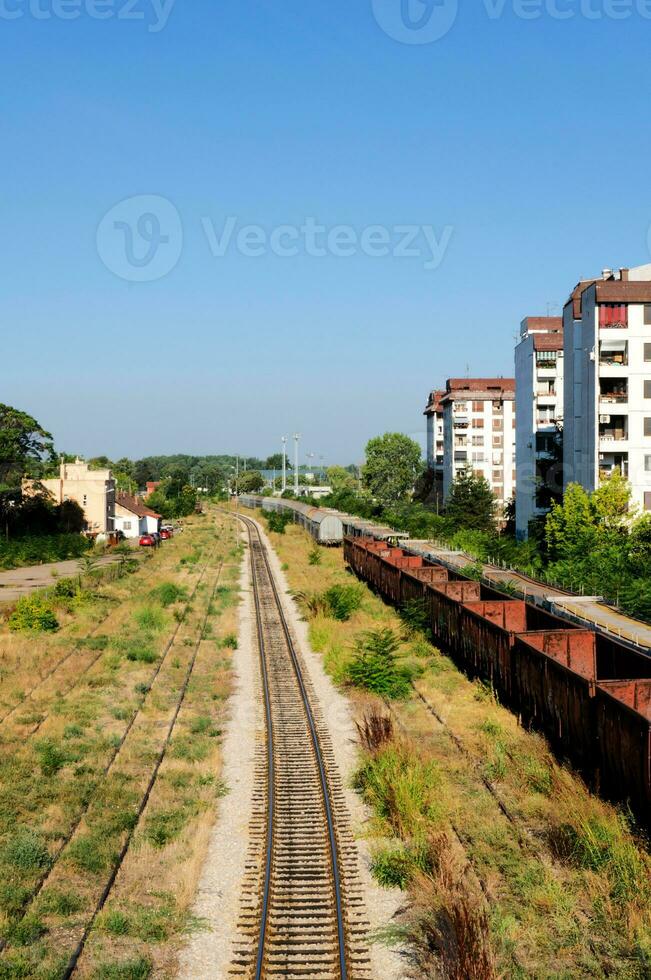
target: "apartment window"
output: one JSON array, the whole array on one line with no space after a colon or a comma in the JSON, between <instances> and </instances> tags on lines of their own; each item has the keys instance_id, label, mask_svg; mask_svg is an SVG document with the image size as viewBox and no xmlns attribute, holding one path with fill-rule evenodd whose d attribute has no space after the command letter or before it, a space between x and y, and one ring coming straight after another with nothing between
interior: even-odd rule
<instances>
[{"instance_id":1,"label":"apartment window","mask_svg":"<svg viewBox=\"0 0 651 980\"><path fill-rule=\"evenodd\" d=\"M644 380L644 399L651 399L651 380Z\"/></svg>"},{"instance_id":2,"label":"apartment window","mask_svg":"<svg viewBox=\"0 0 651 980\"><path fill-rule=\"evenodd\" d=\"M644 362L651 362L651 343L644 343Z\"/></svg>"},{"instance_id":3,"label":"apartment window","mask_svg":"<svg viewBox=\"0 0 651 980\"><path fill-rule=\"evenodd\" d=\"M644 437L651 437L651 417L644 417Z\"/></svg>"},{"instance_id":4,"label":"apartment window","mask_svg":"<svg viewBox=\"0 0 651 980\"><path fill-rule=\"evenodd\" d=\"M643 321L645 326L651 326L651 304L644 304L644 319Z\"/></svg>"},{"instance_id":5,"label":"apartment window","mask_svg":"<svg viewBox=\"0 0 651 980\"><path fill-rule=\"evenodd\" d=\"M644 460L645 472L651 473L651 455L645 455Z\"/></svg>"},{"instance_id":6,"label":"apartment window","mask_svg":"<svg viewBox=\"0 0 651 980\"><path fill-rule=\"evenodd\" d=\"M484 427L484 420L483 418L481 419L474 419L472 425L473 423L473 428L483 429Z\"/></svg>"},{"instance_id":7,"label":"apartment window","mask_svg":"<svg viewBox=\"0 0 651 980\"><path fill-rule=\"evenodd\" d=\"M468 407L466 402L456 402L455 405L455 410L461 413L462 413L466 412Z\"/></svg>"},{"instance_id":8,"label":"apartment window","mask_svg":"<svg viewBox=\"0 0 651 980\"><path fill-rule=\"evenodd\" d=\"M651 511L651 492L644 492L644 511Z\"/></svg>"},{"instance_id":9,"label":"apartment window","mask_svg":"<svg viewBox=\"0 0 651 980\"><path fill-rule=\"evenodd\" d=\"M83 506L86 507L87 503L87 495L84 494L83 497Z\"/></svg>"},{"instance_id":10,"label":"apartment window","mask_svg":"<svg viewBox=\"0 0 651 980\"><path fill-rule=\"evenodd\" d=\"M484 435L472 435L472 446L484 446Z\"/></svg>"},{"instance_id":11,"label":"apartment window","mask_svg":"<svg viewBox=\"0 0 651 980\"><path fill-rule=\"evenodd\" d=\"M494 430L502 430L503 428L503 420L498 418L493 420L493 426Z\"/></svg>"},{"instance_id":12,"label":"apartment window","mask_svg":"<svg viewBox=\"0 0 651 980\"><path fill-rule=\"evenodd\" d=\"M126 530L131 530L132 525L131 521L124 521L123 524L123 529Z\"/></svg>"},{"instance_id":13,"label":"apartment window","mask_svg":"<svg viewBox=\"0 0 651 980\"><path fill-rule=\"evenodd\" d=\"M502 448L503 444L503 441L501 436L493 436L493 448Z\"/></svg>"}]
</instances>

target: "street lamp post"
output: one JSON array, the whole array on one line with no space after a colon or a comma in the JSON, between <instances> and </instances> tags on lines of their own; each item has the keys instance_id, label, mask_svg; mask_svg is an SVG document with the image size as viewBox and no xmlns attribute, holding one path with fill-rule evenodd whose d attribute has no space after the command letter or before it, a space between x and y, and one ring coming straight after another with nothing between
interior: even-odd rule
<instances>
[{"instance_id":1,"label":"street lamp post","mask_svg":"<svg viewBox=\"0 0 651 980\"><path fill-rule=\"evenodd\" d=\"M298 496L299 492L299 484L298 479L299 475L298 470L298 445L300 437L300 433L294 433L293 437L294 439L294 488L295 496Z\"/></svg>"},{"instance_id":2,"label":"street lamp post","mask_svg":"<svg viewBox=\"0 0 651 980\"><path fill-rule=\"evenodd\" d=\"M286 451L287 437L283 435L282 440L282 492L286 491L287 487L286 478Z\"/></svg>"}]
</instances>

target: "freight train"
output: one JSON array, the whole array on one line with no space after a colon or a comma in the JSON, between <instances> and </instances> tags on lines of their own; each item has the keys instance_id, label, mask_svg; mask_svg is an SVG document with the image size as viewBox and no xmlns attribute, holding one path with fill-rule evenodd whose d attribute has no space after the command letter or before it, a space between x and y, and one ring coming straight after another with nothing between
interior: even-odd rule
<instances>
[{"instance_id":1,"label":"freight train","mask_svg":"<svg viewBox=\"0 0 651 980\"><path fill-rule=\"evenodd\" d=\"M629 804L647 826L651 825L651 658L605 635L586 630L526 601L511 599L477 581L371 537L344 536L344 559L352 571L388 602L399 607L413 600L422 603L433 638L469 675L489 681L501 701L518 715L524 725L542 731L559 755L570 760L592 786L611 799Z\"/></svg>"}]
</instances>

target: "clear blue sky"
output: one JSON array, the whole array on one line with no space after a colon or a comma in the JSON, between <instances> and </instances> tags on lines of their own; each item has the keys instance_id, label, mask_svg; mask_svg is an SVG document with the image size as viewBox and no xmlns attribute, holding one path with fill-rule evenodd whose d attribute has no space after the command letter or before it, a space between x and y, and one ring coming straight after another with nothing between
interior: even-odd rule
<instances>
[{"instance_id":1,"label":"clear blue sky","mask_svg":"<svg viewBox=\"0 0 651 980\"><path fill-rule=\"evenodd\" d=\"M35 15L60 0L3 0L0 33L2 183L2 344L0 356L0 400L28 410L53 432L59 449L114 456L184 451L265 454L278 450L281 434L300 429L304 448L343 464L361 458L366 439L387 429L422 435L426 392L452 374L512 374L514 335L522 316L561 306L577 279L604 267L649 261L649 57L651 25L630 2L630 18L614 21L607 0L589 0L594 20L581 13L579 1L558 0L558 8L576 15L560 21L547 10L535 21L517 15L510 1L492 18L490 0L461 0L456 21L444 37L430 44L405 44L389 36L377 21L396 22L400 0L369 0L256 0L176 0L164 27L150 0L137 0L130 9L145 19L126 19L126 0L104 0L107 19L91 17L85 0L76 20ZM410 225L455 229L440 267L426 270L422 257L309 255L249 257L232 245L222 257L211 254L204 223L220 234L227 217L271 231L281 225L301 226L310 216L329 228ZM111 216L98 253L97 231L104 215L120 201L139 195L164 196L180 216L184 238L176 266L156 281L133 282L108 269L101 255L127 241ZM420 0L411 0L413 18L429 13ZM166 249L178 247L178 227Z\"/></svg>"}]
</instances>

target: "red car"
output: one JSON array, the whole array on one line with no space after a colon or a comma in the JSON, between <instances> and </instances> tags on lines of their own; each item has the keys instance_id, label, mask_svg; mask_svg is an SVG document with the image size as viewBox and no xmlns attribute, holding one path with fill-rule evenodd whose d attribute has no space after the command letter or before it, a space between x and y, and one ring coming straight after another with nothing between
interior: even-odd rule
<instances>
[{"instance_id":1,"label":"red car","mask_svg":"<svg viewBox=\"0 0 651 980\"><path fill-rule=\"evenodd\" d=\"M172 532L168 529L162 529L160 533L160 536L162 540L167 540L172 538Z\"/></svg>"},{"instance_id":2,"label":"red car","mask_svg":"<svg viewBox=\"0 0 651 980\"><path fill-rule=\"evenodd\" d=\"M150 534L147 533L140 536L139 545L145 547L154 547L156 542L154 537Z\"/></svg>"}]
</instances>

